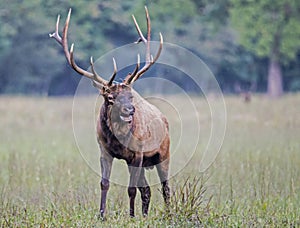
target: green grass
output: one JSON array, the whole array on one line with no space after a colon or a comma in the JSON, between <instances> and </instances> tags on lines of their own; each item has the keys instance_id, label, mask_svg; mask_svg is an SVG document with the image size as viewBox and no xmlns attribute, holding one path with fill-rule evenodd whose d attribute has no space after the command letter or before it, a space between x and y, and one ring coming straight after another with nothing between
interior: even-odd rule
<instances>
[{"instance_id":1,"label":"green grass","mask_svg":"<svg viewBox=\"0 0 300 228\"><path fill-rule=\"evenodd\" d=\"M141 217L141 204L139 194L136 201L136 218L132 219L128 215L128 200L126 187L113 184L109 190L106 221L98 221L97 216L100 191L98 175L88 166L79 153L72 131L72 98L44 98L0 97L0 168L0 227L7 227L159 227L193 227L197 226L222 227L300 227L300 139L300 94L284 96L278 100L270 100L262 96L254 96L250 104L246 104L238 97L226 97L227 117L227 131L222 149L213 165L204 173L198 173L199 155L195 156L183 170L170 180L173 195L170 212L165 211L159 185L152 186L152 199L148 218ZM201 132L210 130L209 111L203 98L193 98L201 110L200 116ZM176 136L176 118L172 118L174 113L165 109L165 114L169 117L172 134ZM84 106L86 98L82 98L82 122L88 121ZM95 139L87 133L86 142ZM190 113L185 113L183 117L189 119ZM178 103L183 102L181 98L174 98ZM173 159L181 159L179 152ZM201 138L198 151L202 150ZM182 144L180 150L185 151Z\"/></svg>"}]
</instances>

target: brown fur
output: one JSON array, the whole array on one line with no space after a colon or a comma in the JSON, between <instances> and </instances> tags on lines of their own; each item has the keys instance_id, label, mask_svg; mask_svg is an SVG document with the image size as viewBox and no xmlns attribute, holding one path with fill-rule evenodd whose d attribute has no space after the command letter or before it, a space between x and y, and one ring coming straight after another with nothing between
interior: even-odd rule
<instances>
[{"instance_id":1,"label":"brown fur","mask_svg":"<svg viewBox=\"0 0 300 228\"><path fill-rule=\"evenodd\" d=\"M122 159L126 161L129 167L130 175L129 192L128 190L129 198L137 193L131 190L137 186L140 190L143 197L150 200L150 189L144 175L144 169L151 169L156 166L162 183L165 202L168 204L169 200L169 190L167 181L168 179L169 159L170 155L169 150L170 140L168 130L168 122L164 115L154 106L141 97L130 87L123 84L117 84L112 87L109 92L101 92L104 98L104 102L101 108L97 126L97 135L101 150L102 163L102 167L109 167L110 170L113 158ZM119 96L133 96L132 104L135 108L132 123L124 123L114 120L113 114L118 114L121 107L113 107L117 104L111 104L108 98L112 93L115 99ZM103 217L105 210L105 204L107 187L105 194L102 194L102 198L100 208L100 212ZM105 170L102 170L102 182L109 183L109 174L105 177ZM145 202L143 208L143 214L147 215L148 212L149 202ZM130 214L134 217L134 207L132 203L130 205ZM145 196L145 192L141 188L146 187L149 194Z\"/></svg>"}]
</instances>

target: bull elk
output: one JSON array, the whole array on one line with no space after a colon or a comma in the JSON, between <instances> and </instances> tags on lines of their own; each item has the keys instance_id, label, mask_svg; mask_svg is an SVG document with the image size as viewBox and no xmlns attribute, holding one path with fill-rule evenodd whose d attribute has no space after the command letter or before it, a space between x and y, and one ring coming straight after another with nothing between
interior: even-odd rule
<instances>
[{"instance_id":1,"label":"bull elk","mask_svg":"<svg viewBox=\"0 0 300 228\"><path fill-rule=\"evenodd\" d=\"M170 155L169 148L170 142L167 119L157 108L140 97L132 88L132 84L142 76L157 60L161 54L163 43L163 38L160 32L160 45L154 58L150 52L150 37L151 31L150 18L147 8L145 6L147 26L147 35L145 38L134 16L132 15L133 19L139 38L136 43L144 43L146 47L146 54L144 67L140 67L140 56L137 54L137 63L133 71L126 76L122 83L116 83L114 80L117 73L116 61L113 58L114 68L113 73L109 81L108 81L96 73L94 65L93 58L90 59L91 72L83 69L76 64L74 58L74 44L72 44L69 50L67 37L71 13L71 8L69 11L61 38L58 31L60 15L57 20L55 33L48 35L53 38L62 46L66 58L71 67L79 74L92 80L94 86L99 89L100 93L104 97L104 102L101 107L97 123L97 139L101 152L100 158L101 170L101 181L100 183L101 189L100 215L103 219L105 213L107 193L109 189L112 164L114 158L125 160L128 166L130 178L129 179L128 191L130 210L130 216L135 217L134 205L137 189L138 188L141 194L142 204L142 212L145 217L148 213L151 194L149 185L145 177L145 169L151 169L155 166L159 176L162 187L163 198L167 207L169 203L170 193L168 183L169 161Z\"/></svg>"}]
</instances>

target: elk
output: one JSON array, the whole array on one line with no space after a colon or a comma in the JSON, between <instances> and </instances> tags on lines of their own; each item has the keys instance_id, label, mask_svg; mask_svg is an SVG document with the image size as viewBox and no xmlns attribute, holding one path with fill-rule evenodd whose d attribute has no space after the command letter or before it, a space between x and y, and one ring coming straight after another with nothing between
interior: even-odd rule
<instances>
[{"instance_id":1,"label":"elk","mask_svg":"<svg viewBox=\"0 0 300 228\"><path fill-rule=\"evenodd\" d=\"M108 82L96 72L93 60L91 56L90 63L91 72L83 69L76 64L74 58L74 44L72 44L69 51L67 36L71 14L70 8L61 37L58 32L60 16L58 15L55 32L48 35L55 39L62 47L66 58L70 66L79 74L92 80L93 86L97 88L104 99L104 101L101 107L97 123L97 140L100 148L101 182L100 180L101 192L100 209L99 214L101 218L104 218L105 213L107 193L109 189L112 164L114 158L126 160L130 176L128 188L129 204L129 212L131 217L135 217L134 203L138 187L141 194L143 216L147 216L148 212L151 194L150 188L145 176L145 169L151 169L155 166L159 176L162 187L162 191L165 204L168 208L170 197L170 191L168 183L170 150L170 142L168 121L159 109L142 98L132 89L132 84L142 76L157 60L161 53L163 45L163 37L161 33L159 47L154 58L150 52L150 44L151 28L150 19L147 7L145 6L147 26L147 37L144 36L134 16L132 16L139 37L136 43L144 43L146 47L146 54L144 66L140 68L140 57L138 53L137 58L137 62L133 72L125 76L122 83L118 83L114 82L117 71L116 61L113 58L114 70L111 77Z\"/></svg>"},{"instance_id":2,"label":"elk","mask_svg":"<svg viewBox=\"0 0 300 228\"><path fill-rule=\"evenodd\" d=\"M252 93L255 92L256 88L256 84L255 82L247 83L244 82L244 86L242 89L241 83L238 82L234 84L234 91L240 95L238 96L241 96L243 101L246 103L250 103L251 101Z\"/></svg>"}]
</instances>

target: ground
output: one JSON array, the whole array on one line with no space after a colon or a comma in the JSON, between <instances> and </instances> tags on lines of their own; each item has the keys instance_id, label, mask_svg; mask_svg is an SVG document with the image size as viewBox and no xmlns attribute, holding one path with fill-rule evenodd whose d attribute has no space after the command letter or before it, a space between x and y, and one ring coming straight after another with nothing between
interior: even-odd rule
<instances>
[{"instance_id":1,"label":"ground","mask_svg":"<svg viewBox=\"0 0 300 228\"><path fill-rule=\"evenodd\" d=\"M0 168L0 227L7 227L149 227L193 227L197 226L222 227L300 227L300 177L300 114L300 94L290 94L276 100L271 100L262 95L255 95L249 103L244 103L240 97L225 96L227 112L227 131L221 151L212 165L203 173L199 172L199 157L203 148L200 141L193 158L179 173L170 180L173 195L169 213L165 211L159 185L152 186L153 197L150 206L150 212L147 218L141 217L141 204L139 194L136 201L137 209L137 217L132 219L128 215L128 200L126 187L112 184L108 194L108 200L106 221L97 220L100 189L99 184L100 177L87 164L80 153L73 135L72 116L72 98L0 97ZM199 115L202 133L210 129L209 119L210 111L204 108ZM172 135L176 135L178 130L172 113L165 109L164 114L169 117ZM89 121L85 106L87 97L80 100L83 112L79 115L83 124ZM205 100L201 97L192 97L198 107L205 107ZM83 138L87 143L96 139L82 131ZM193 113L185 113L184 116L188 121ZM181 160L180 152L172 160ZM185 148L182 144L179 150L184 152ZM182 98L177 97L178 103L182 102ZM129 175L124 172L124 179ZM195 135L190 135L191 141Z\"/></svg>"}]
</instances>

